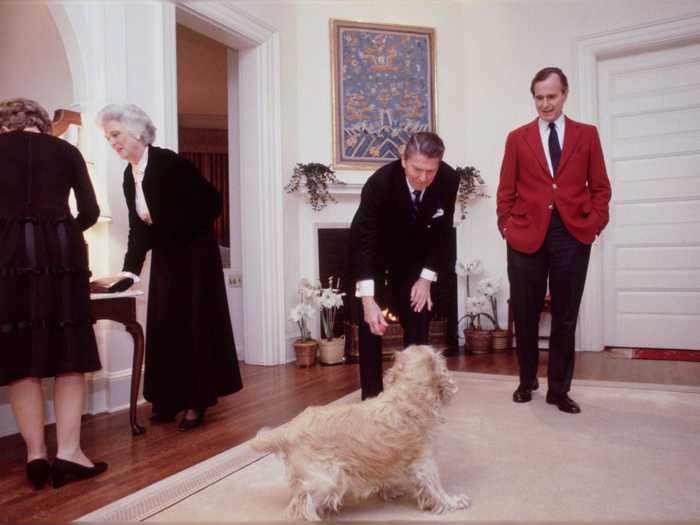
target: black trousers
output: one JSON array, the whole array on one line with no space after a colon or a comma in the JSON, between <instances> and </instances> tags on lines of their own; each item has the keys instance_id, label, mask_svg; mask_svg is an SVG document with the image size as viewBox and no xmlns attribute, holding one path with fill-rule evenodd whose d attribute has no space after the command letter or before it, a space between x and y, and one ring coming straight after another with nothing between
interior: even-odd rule
<instances>
[{"instance_id":1,"label":"black trousers","mask_svg":"<svg viewBox=\"0 0 700 525\"><path fill-rule=\"evenodd\" d=\"M356 298L356 304L358 309L359 331L359 338L358 345L362 399L376 396L383 391L382 338L371 333L369 326L364 320L364 315L361 298ZM404 333L403 342L404 348L413 344L428 344L429 336L429 325L432 314L426 307L419 313L414 312L410 304L410 291L417 278L410 279L398 284L398 296L394 302L398 305L398 310L399 321Z\"/></svg>"},{"instance_id":2,"label":"black trousers","mask_svg":"<svg viewBox=\"0 0 700 525\"><path fill-rule=\"evenodd\" d=\"M549 291L551 298L551 331L549 343L549 357L547 374L549 391L556 395L569 392L573 376L575 356L575 333L580 303L584 288L590 253L590 245L583 244L572 236L565 227L558 213L554 210L543 245L534 254L526 254L515 250L508 246L507 255L508 275L510 283L511 302L516 335L516 348L520 371L520 383L524 386L532 385L536 377L539 357L538 341L539 337L539 321L549 279Z\"/></svg>"}]
</instances>

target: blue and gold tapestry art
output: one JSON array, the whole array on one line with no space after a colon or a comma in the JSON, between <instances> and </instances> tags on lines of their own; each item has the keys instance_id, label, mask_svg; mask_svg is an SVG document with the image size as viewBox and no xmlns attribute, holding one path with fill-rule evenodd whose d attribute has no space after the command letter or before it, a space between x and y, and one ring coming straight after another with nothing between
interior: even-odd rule
<instances>
[{"instance_id":1,"label":"blue and gold tapestry art","mask_svg":"<svg viewBox=\"0 0 700 525\"><path fill-rule=\"evenodd\" d=\"M348 166L377 165L399 158L399 148L416 131L434 131L433 30L421 28L403 28L399 26L384 26L334 21L332 28L335 41L334 57L335 117L335 164Z\"/></svg>"}]
</instances>

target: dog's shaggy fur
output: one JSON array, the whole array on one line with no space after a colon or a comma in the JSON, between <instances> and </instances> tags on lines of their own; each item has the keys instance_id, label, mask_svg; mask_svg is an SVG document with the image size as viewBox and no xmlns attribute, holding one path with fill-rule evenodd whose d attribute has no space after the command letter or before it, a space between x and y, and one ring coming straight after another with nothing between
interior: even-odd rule
<instances>
[{"instance_id":1,"label":"dog's shaggy fur","mask_svg":"<svg viewBox=\"0 0 700 525\"><path fill-rule=\"evenodd\" d=\"M318 520L330 512L337 512L348 494L362 499L378 493L386 499L409 493L416 498L418 507L440 513L468 507L469 499L463 495L449 496L442 487L432 450L432 439L438 423L442 421L440 414L441 407L458 390L446 367L444 357L429 346L412 346L396 354L396 362L384 375L385 391L375 398L352 404L335 404L319 407L309 407L288 423L276 429L262 429L251 443L255 450L279 453L285 463L293 495L287 510L292 519Z\"/></svg>"}]
</instances>

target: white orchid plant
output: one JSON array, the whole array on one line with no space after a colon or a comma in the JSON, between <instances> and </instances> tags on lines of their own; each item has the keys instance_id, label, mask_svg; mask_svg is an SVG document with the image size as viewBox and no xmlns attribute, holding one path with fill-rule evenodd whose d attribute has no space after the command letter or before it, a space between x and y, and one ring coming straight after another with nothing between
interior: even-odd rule
<instances>
[{"instance_id":1,"label":"white orchid plant","mask_svg":"<svg viewBox=\"0 0 700 525\"><path fill-rule=\"evenodd\" d=\"M477 287L478 295L471 296L470 280L483 273L483 265L479 259L474 259L467 262L457 261L455 270L458 275L466 278L466 299L465 304L466 314L459 319L458 323L464 319L468 319L468 329L477 330L481 329L481 316L485 317L493 323L494 327L498 328L496 309L495 296L500 288L500 284L497 280L486 278L480 281ZM491 307L491 314L486 311Z\"/></svg>"},{"instance_id":2,"label":"white orchid plant","mask_svg":"<svg viewBox=\"0 0 700 525\"><path fill-rule=\"evenodd\" d=\"M334 336L333 330L337 311L343 306L343 301L342 297L346 294L339 292L340 286L340 280L335 281L335 279L332 275L329 279L329 284L328 288L323 288L319 289L315 300L320 312L322 326L328 341L332 340Z\"/></svg>"},{"instance_id":3,"label":"white orchid plant","mask_svg":"<svg viewBox=\"0 0 700 525\"><path fill-rule=\"evenodd\" d=\"M307 279L302 279L299 284L298 291L300 298L300 302L291 309L289 319L298 325L300 332L300 340L304 342L312 339L309 327L309 322L315 311L315 303L314 298L317 297L322 285L317 281L312 282Z\"/></svg>"},{"instance_id":4,"label":"white orchid plant","mask_svg":"<svg viewBox=\"0 0 700 525\"><path fill-rule=\"evenodd\" d=\"M477 292L489 300L492 316L491 320L496 330L500 330L498 318L497 299L497 295L501 288L501 283L500 279L488 278L483 278L477 286Z\"/></svg>"}]
</instances>

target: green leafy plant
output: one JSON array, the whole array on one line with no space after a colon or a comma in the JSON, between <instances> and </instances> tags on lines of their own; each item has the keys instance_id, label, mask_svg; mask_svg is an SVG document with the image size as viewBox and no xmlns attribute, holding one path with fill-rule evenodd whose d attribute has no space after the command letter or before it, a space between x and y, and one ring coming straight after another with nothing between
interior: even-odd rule
<instances>
[{"instance_id":1,"label":"green leafy plant","mask_svg":"<svg viewBox=\"0 0 700 525\"><path fill-rule=\"evenodd\" d=\"M309 163L307 164L299 163L294 167L294 172L289 182L285 187L286 193L293 193L299 191L302 185L302 182L308 194L308 201L314 211L320 211L328 205L328 202L337 202L333 196L328 192L328 184L346 184L336 178L335 173L330 167L319 163Z\"/></svg>"},{"instance_id":2,"label":"green leafy plant","mask_svg":"<svg viewBox=\"0 0 700 525\"><path fill-rule=\"evenodd\" d=\"M455 170L459 177L459 185L457 199L460 205L461 219L464 220L467 214L467 209L469 202L475 200L486 197L490 197L485 191L485 183L481 175L479 170L472 166L458 167Z\"/></svg>"}]
</instances>

